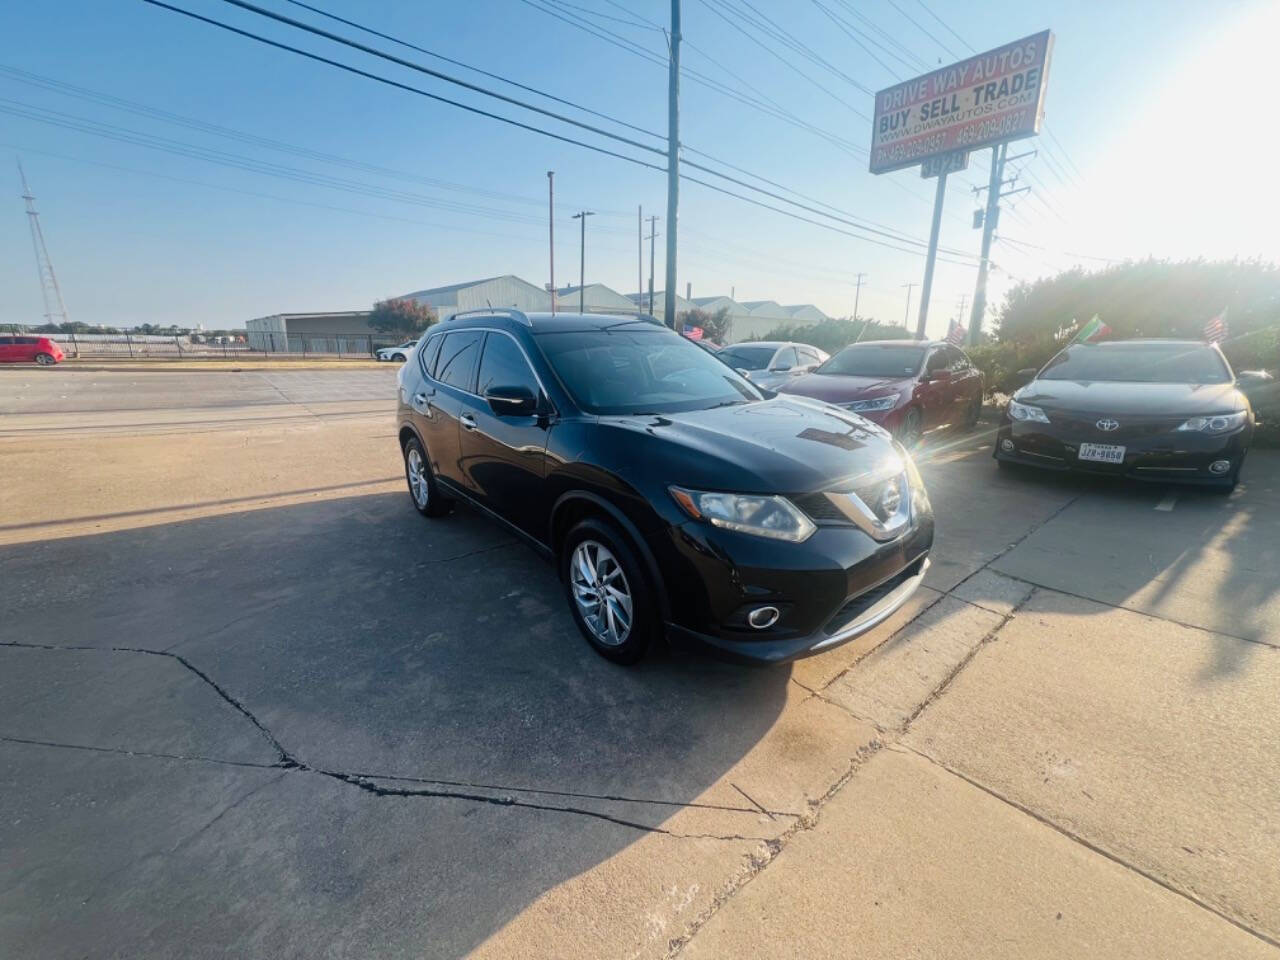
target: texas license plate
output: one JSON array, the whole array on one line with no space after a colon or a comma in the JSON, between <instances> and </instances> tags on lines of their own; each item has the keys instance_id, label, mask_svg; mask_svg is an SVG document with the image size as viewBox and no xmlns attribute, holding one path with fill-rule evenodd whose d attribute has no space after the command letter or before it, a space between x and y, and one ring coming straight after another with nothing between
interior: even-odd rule
<instances>
[{"instance_id":1,"label":"texas license plate","mask_svg":"<svg viewBox=\"0 0 1280 960\"><path fill-rule=\"evenodd\" d=\"M1078 454L1079 460L1113 464L1123 464L1126 446L1088 443L1082 443L1079 448Z\"/></svg>"}]
</instances>

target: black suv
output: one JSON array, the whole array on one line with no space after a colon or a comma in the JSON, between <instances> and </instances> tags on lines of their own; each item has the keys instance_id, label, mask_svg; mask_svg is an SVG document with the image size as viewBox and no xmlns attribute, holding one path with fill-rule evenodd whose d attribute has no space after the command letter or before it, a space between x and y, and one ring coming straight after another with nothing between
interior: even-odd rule
<instances>
[{"instance_id":1,"label":"black suv","mask_svg":"<svg viewBox=\"0 0 1280 960\"><path fill-rule=\"evenodd\" d=\"M431 329L399 374L399 438L414 506L427 517L440 516L460 499L493 516L556 563L574 619L593 648L612 661L634 663L656 637L699 643L748 662L782 662L828 649L872 628L905 602L924 577L933 536L933 511L910 455L884 431L860 417L813 399L764 392L706 351L649 318L486 310L461 313Z\"/></svg>"}]
</instances>

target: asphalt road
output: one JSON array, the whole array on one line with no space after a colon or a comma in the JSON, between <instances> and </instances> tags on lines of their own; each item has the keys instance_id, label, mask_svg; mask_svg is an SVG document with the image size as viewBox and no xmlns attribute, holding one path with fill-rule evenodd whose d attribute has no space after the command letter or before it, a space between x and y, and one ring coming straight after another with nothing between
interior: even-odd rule
<instances>
[{"instance_id":1,"label":"asphalt road","mask_svg":"<svg viewBox=\"0 0 1280 960\"><path fill-rule=\"evenodd\" d=\"M661 652L631 671L601 661L576 634L552 570L490 522L464 509L434 524L417 517L403 487L385 371L97 374L58 371L0 372L0 955L33 957L316 956L826 956L862 942L868 955L1107 956L1280 956L1279 726L1274 706L1280 685L1280 456L1255 450L1233 497L995 471L984 436L939 438L920 459L939 519L929 584L890 622L852 644L781 670L744 669L683 652Z\"/></svg>"}]
</instances>

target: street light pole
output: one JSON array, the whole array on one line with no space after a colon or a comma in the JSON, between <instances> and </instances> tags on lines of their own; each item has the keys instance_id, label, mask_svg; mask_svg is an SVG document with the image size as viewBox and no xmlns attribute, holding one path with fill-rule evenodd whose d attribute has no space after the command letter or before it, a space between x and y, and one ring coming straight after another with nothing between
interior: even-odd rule
<instances>
[{"instance_id":1,"label":"street light pole","mask_svg":"<svg viewBox=\"0 0 1280 960\"><path fill-rule=\"evenodd\" d=\"M650 269L648 289L648 312L652 317L654 306L654 271L655 253L656 225L657 215L651 215L649 219L650 223Z\"/></svg>"},{"instance_id":2,"label":"street light pole","mask_svg":"<svg viewBox=\"0 0 1280 960\"><path fill-rule=\"evenodd\" d=\"M580 303L579 314L585 313L585 230L586 218L594 214L594 212L584 210L573 215L573 219L579 219L581 226L580 255Z\"/></svg>"},{"instance_id":3,"label":"street light pole","mask_svg":"<svg viewBox=\"0 0 1280 960\"><path fill-rule=\"evenodd\" d=\"M556 310L556 291L554 275L554 171L546 171L549 185L549 235L550 257L550 276L551 312L554 316Z\"/></svg>"},{"instance_id":4,"label":"street light pole","mask_svg":"<svg viewBox=\"0 0 1280 960\"><path fill-rule=\"evenodd\" d=\"M908 283L903 285L901 285L907 289L907 298L906 311L904 317L904 326L909 325L910 313L910 308L912 289L919 284L915 283Z\"/></svg>"}]
</instances>

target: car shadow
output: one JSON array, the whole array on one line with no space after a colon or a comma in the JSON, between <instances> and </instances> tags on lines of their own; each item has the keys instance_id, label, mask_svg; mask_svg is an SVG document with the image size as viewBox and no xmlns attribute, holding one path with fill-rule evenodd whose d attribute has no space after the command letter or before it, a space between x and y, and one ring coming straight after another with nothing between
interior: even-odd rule
<instances>
[{"instance_id":1,"label":"car shadow","mask_svg":"<svg viewBox=\"0 0 1280 960\"><path fill-rule=\"evenodd\" d=\"M996 565L998 569L1054 589L1219 634L1212 661L1206 664L1200 680L1210 682L1243 672L1262 644L1280 646L1275 619L1280 607L1280 493L1280 453L1254 449L1246 460L1239 487L1229 495L1191 486L1144 485L1120 479L1018 470L1001 476L1001 482L1023 491L1029 486L1077 498L1059 521L1035 532Z\"/></svg>"},{"instance_id":2,"label":"car shadow","mask_svg":"<svg viewBox=\"0 0 1280 960\"><path fill-rule=\"evenodd\" d=\"M356 496L0 548L4 645L0 647L0 697L0 753L15 785L0 800L0 822L26 826L0 833L0 859L11 878L0 925L25 954L182 955L198 941L231 954L315 956L336 952L462 957L545 892L605 861L691 805L708 805L704 795L775 724L785 701L790 670L745 668L662 649L631 670L601 660L577 634L553 569L491 522L465 510L437 522L425 521L399 493Z\"/></svg>"}]
</instances>

